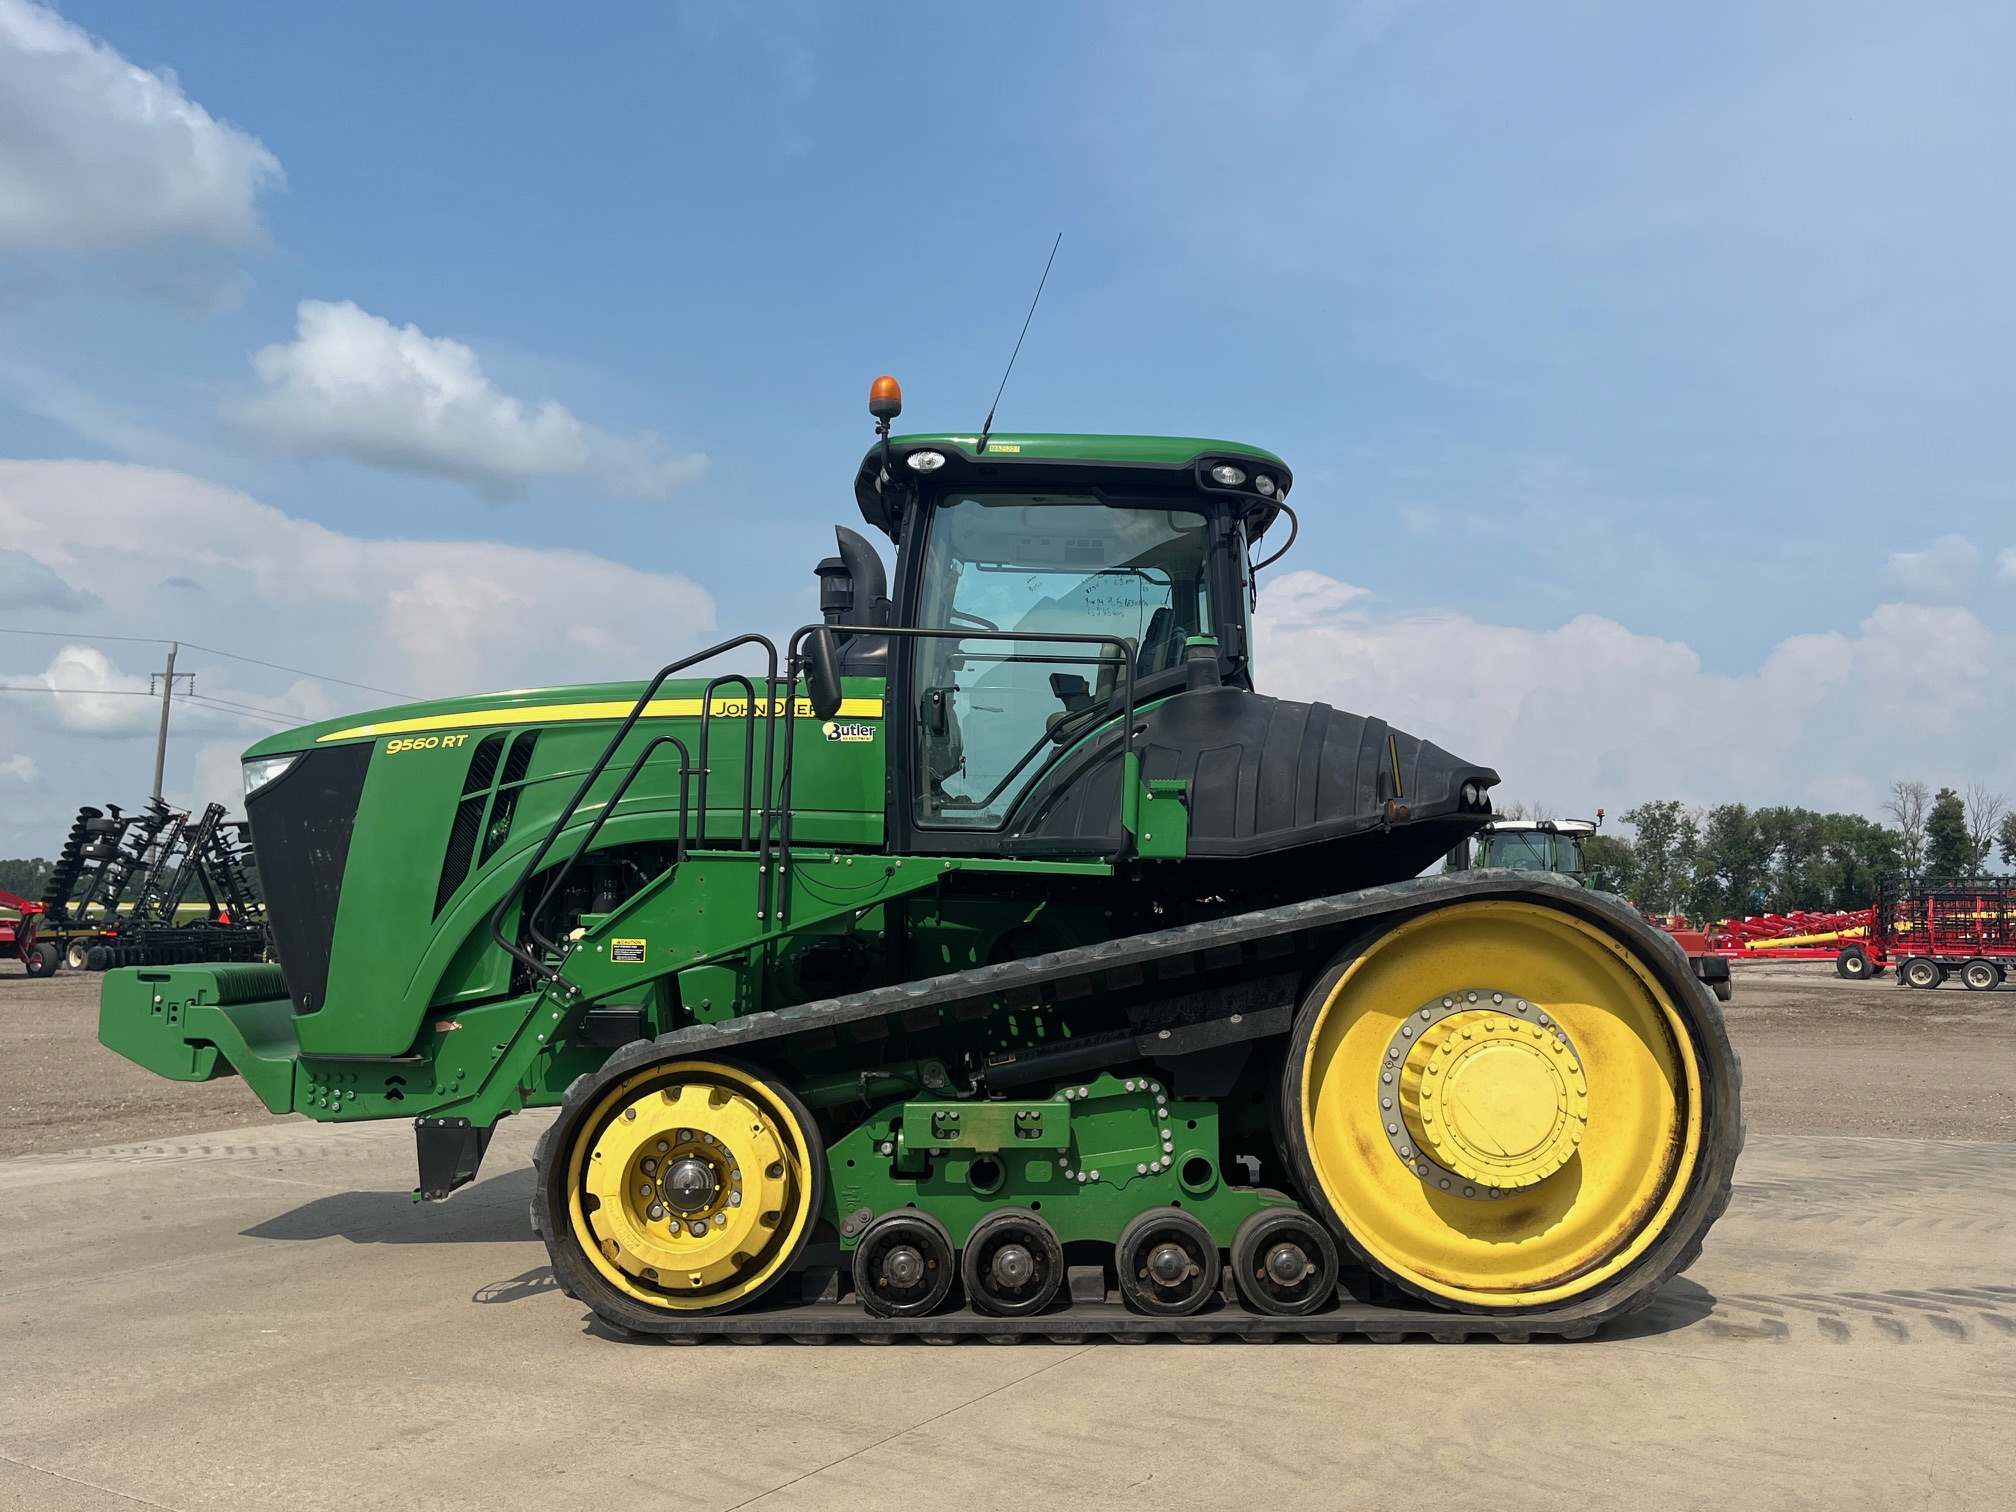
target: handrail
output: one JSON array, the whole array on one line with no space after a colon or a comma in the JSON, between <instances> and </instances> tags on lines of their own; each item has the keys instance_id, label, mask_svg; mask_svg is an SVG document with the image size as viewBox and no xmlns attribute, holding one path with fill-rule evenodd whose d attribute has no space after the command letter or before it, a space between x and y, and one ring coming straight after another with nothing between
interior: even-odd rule
<instances>
[{"instance_id":1,"label":"handrail","mask_svg":"<svg viewBox=\"0 0 2016 1512\"><path fill-rule=\"evenodd\" d=\"M746 705L741 847L746 850L749 846L754 773L754 736L757 698L753 683L746 675L730 673L722 675L708 682L702 692L699 746L698 818L696 845L705 846L708 807L707 792L710 765L708 757L714 690L724 685L740 683L744 691Z\"/></svg>"},{"instance_id":2,"label":"handrail","mask_svg":"<svg viewBox=\"0 0 2016 1512\"><path fill-rule=\"evenodd\" d=\"M536 944L556 954L561 948L558 942L549 939L539 930L539 920L552 900L556 897L619 804L648 759L660 746L670 744L678 749L681 757L679 799L679 820L674 849L675 865L686 860L689 783L694 770L691 752L677 736L666 734L654 737L639 754L569 858L558 870L537 904L524 916L526 927Z\"/></svg>"},{"instance_id":3,"label":"handrail","mask_svg":"<svg viewBox=\"0 0 2016 1512\"><path fill-rule=\"evenodd\" d=\"M522 964L572 998L578 990L555 968L507 938L501 925L513 901L521 897L528 883L609 763L665 681L677 673L742 645L761 645L767 653L766 686L772 691L766 712L765 821L760 852L767 863L768 824L772 787L769 769L774 734L778 652L773 642L760 634L746 633L668 665L656 674L528 860L515 883L500 898L490 917L491 939Z\"/></svg>"}]
</instances>

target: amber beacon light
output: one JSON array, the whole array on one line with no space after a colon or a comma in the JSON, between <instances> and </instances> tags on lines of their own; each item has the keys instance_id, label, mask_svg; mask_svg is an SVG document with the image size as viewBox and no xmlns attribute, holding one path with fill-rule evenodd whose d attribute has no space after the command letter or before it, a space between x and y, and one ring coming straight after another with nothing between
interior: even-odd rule
<instances>
[{"instance_id":1,"label":"amber beacon light","mask_svg":"<svg viewBox=\"0 0 2016 1512\"><path fill-rule=\"evenodd\" d=\"M875 379L871 385L869 407L870 415L879 420L890 420L900 415L902 408L902 397L900 385L893 376L883 375Z\"/></svg>"}]
</instances>

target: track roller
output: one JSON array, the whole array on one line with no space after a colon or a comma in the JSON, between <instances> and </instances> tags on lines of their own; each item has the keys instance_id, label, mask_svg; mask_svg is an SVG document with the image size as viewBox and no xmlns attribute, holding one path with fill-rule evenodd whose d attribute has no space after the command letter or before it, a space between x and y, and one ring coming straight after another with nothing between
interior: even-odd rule
<instances>
[{"instance_id":1,"label":"track roller","mask_svg":"<svg viewBox=\"0 0 2016 1512\"><path fill-rule=\"evenodd\" d=\"M1258 1210L1241 1223L1230 1249L1231 1265L1241 1296L1258 1312L1282 1316L1304 1315L1324 1306L1334 1296L1340 1267L1335 1242L1313 1217L1297 1209L1278 1207Z\"/></svg>"},{"instance_id":2,"label":"track roller","mask_svg":"<svg viewBox=\"0 0 2016 1512\"><path fill-rule=\"evenodd\" d=\"M948 1232L938 1219L921 1211L895 1210L874 1219L864 1231L853 1253L853 1278L857 1296L866 1311L879 1317L904 1318L925 1317L941 1308L957 1275L954 1248Z\"/></svg>"},{"instance_id":3,"label":"track roller","mask_svg":"<svg viewBox=\"0 0 2016 1512\"><path fill-rule=\"evenodd\" d=\"M1178 1208L1154 1208L1137 1215L1123 1230L1116 1246L1115 1263L1120 1289L1134 1309L1155 1316L1182 1316L1193 1312L1205 1304L1217 1289L1220 1275L1219 1250L1208 1229L1194 1216Z\"/></svg>"},{"instance_id":4,"label":"track roller","mask_svg":"<svg viewBox=\"0 0 2016 1512\"><path fill-rule=\"evenodd\" d=\"M961 1274L968 1300L976 1311L1003 1317L1024 1317L1040 1312L1055 1298L1064 1275L1063 1249L1051 1226L1033 1211L1004 1207L986 1215L972 1230L961 1257Z\"/></svg>"}]
</instances>

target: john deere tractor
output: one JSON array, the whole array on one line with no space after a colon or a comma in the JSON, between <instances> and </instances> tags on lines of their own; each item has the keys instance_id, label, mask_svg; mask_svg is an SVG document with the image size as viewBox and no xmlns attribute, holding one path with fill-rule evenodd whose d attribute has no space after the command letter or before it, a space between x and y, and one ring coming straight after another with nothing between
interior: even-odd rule
<instances>
[{"instance_id":1,"label":"john deere tractor","mask_svg":"<svg viewBox=\"0 0 2016 1512\"><path fill-rule=\"evenodd\" d=\"M423 1199L472 1181L499 1118L557 1108L537 1145L532 1212L560 1286L616 1328L640 1334L1292 1332L1579 1333L1640 1304L1693 1257L1726 1200L1740 1133L1737 1066L1718 1009L1671 940L1618 902L1546 873L1494 869L1415 875L1489 822L1495 773L1368 716L1258 692L1250 614L1262 541L1292 516L1290 469L1269 451L1224 441L1134 435L890 435L901 397L889 378L871 390L879 436L854 477L855 502L894 560L849 528L817 569L823 618L777 645L743 634L635 681L427 702L273 735L245 755L247 809L280 964L117 970L105 977L103 1042L170 1078L241 1074L268 1106L327 1121L412 1118Z\"/></svg>"}]
</instances>

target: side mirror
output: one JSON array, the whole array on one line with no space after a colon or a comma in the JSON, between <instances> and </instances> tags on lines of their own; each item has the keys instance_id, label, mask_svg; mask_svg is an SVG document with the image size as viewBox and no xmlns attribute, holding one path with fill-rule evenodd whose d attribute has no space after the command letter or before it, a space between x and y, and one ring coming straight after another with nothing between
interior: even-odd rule
<instances>
[{"instance_id":1,"label":"side mirror","mask_svg":"<svg viewBox=\"0 0 2016 1512\"><path fill-rule=\"evenodd\" d=\"M831 629L823 624L814 628L806 643L808 688L814 716L822 720L831 719L840 709L843 699L836 644Z\"/></svg>"}]
</instances>

